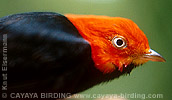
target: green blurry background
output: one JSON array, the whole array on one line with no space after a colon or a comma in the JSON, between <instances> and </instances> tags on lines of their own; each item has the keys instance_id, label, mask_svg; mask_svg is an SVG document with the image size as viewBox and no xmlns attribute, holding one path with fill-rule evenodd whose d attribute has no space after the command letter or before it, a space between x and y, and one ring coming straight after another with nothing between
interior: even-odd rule
<instances>
[{"instance_id":1,"label":"green blurry background","mask_svg":"<svg viewBox=\"0 0 172 100\"><path fill-rule=\"evenodd\" d=\"M121 76L119 79L115 79L108 83L98 85L81 93L84 94L116 94L125 93L156 94L163 94L163 100L172 100L172 52L171 54L172 48L172 0L0 0L0 17L8 15L17 13L42 11L57 12L63 14L67 13L80 14L90 14L99 15L116 16L128 18L133 20L145 33L149 41L150 47L159 53L165 58L167 62L163 63L159 62L149 62L133 70L130 75ZM132 98L129 100L133 100ZM133 99L136 100L138 99ZM145 99L148 100L150 99Z\"/></svg>"}]
</instances>

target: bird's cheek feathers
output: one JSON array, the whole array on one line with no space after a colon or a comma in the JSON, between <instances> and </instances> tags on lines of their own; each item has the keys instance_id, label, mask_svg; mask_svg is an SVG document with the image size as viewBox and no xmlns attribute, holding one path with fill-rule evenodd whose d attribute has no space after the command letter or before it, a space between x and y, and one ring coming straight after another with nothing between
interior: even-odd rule
<instances>
[{"instance_id":1,"label":"bird's cheek feathers","mask_svg":"<svg viewBox=\"0 0 172 100\"><path fill-rule=\"evenodd\" d=\"M131 65L131 63L133 59L130 57L124 57L126 58L122 57L121 58L119 57L114 57L111 55L112 56L106 55L107 56L103 55L102 56L100 55L96 53L98 52L92 52L92 58L95 64L95 67L99 70L105 74L113 72L115 70L117 70L121 72L123 71L123 68L127 67L130 63Z\"/></svg>"}]
</instances>

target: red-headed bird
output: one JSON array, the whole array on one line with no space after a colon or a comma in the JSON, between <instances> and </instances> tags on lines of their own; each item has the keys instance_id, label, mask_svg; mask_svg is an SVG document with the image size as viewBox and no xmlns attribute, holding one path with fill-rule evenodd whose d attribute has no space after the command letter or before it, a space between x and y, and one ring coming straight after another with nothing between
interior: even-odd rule
<instances>
[{"instance_id":1,"label":"red-headed bird","mask_svg":"<svg viewBox=\"0 0 172 100\"><path fill-rule=\"evenodd\" d=\"M70 14L62 15L56 13L44 12L35 12L31 13L16 14L4 17L0 19L0 32L1 36L7 34L8 48L8 92L45 92L68 93L75 93L80 92L89 88L97 84L111 80L120 76L126 73L130 73L132 69L139 65L143 64L149 60L154 61L164 62L166 60L164 58L149 47L148 41L145 35L134 22L130 20L125 18L115 17L101 16L89 15L74 15ZM2 49L1 50L1 55L3 55ZM3 41L2 36L0 40ZM1 47L2 48L2 42Z\"/></svg>"}]
</instances>

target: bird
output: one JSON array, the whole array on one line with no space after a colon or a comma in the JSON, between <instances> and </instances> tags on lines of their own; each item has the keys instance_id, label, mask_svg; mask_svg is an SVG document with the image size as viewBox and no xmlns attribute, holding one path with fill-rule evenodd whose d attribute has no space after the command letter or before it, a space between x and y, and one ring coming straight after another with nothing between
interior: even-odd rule
<instances>
[{"instance_id":1,"label":"bird","mask_svg":"<svg viewBox=\"0 0 172 100\"><path fill-rule=\"evenodd\" d=\"M134 68L147 62L148 61L152 61L165 62L165 59L159 54L150 48L147 37L141 29L131 20L126 18L118 17L111 17L103 15L90 15L62 14L51 12L29 12L25 13L15 14L0 18L0 34L2 35L7 34L7 54L8 82L8 92L42 92L65 93L69 93L74 94L88 89L96 85L101 83L108 82L125 74L129 74ZM1 56L1 58L1 64L5 63ZM3 55L3 49L0 50L1 55ZM1 36L0 41L5 40ZM0 45L3 48L2 42Z\"/></svg>"}]
</instances>

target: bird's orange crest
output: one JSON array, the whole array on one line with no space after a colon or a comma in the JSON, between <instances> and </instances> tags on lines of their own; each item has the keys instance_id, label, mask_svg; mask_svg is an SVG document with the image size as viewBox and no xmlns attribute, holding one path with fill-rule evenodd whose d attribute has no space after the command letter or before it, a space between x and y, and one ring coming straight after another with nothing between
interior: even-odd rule
<instances>
[{"instance_id":1,"label":"bird's orange crest","mask_svg":"<svg viewBox=\"0 0 172 100\"><path fill-rule=\"evenodd\" d=\"M136 65L142 64L148 61L149 60L143 60L137 59L141 56L145 54L149 54L150 52L150 48L148 42L148 41L145 35L134 22L130 20L125 18L115 17L102 16L88 15L74 15L66 14L67 18L72 22L84 39L85 38L90 43L92 51L92 58L94 61L96 67L101 71L105 73L110 73L114 71L114 70L118 70L123 71L123 68L127 67L129 64L133 63Z\"/></svg>"}]
</instances>

